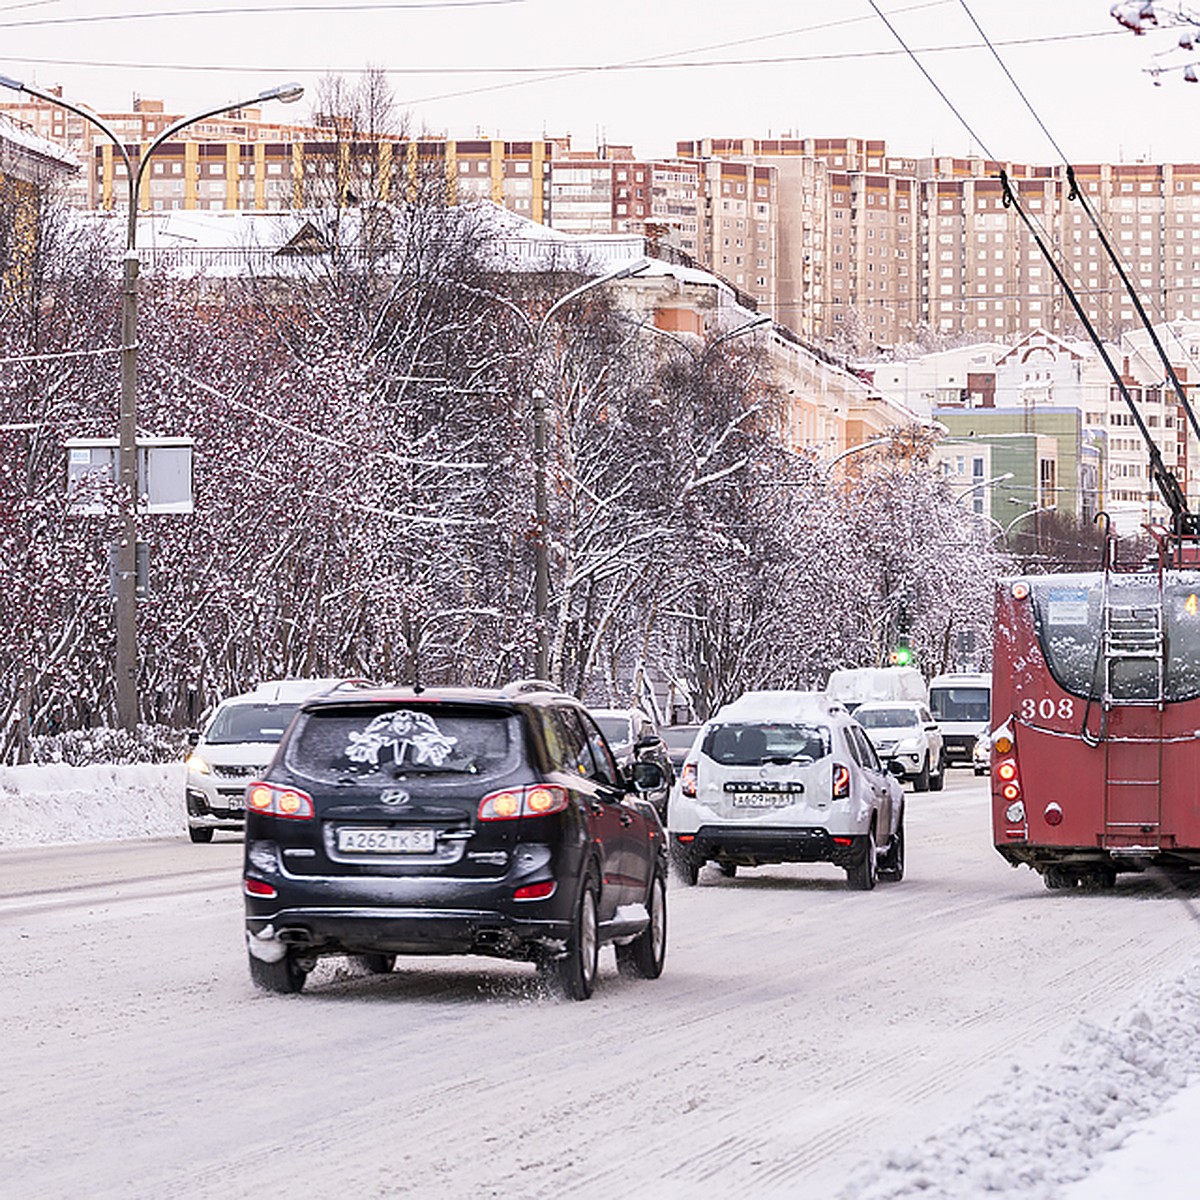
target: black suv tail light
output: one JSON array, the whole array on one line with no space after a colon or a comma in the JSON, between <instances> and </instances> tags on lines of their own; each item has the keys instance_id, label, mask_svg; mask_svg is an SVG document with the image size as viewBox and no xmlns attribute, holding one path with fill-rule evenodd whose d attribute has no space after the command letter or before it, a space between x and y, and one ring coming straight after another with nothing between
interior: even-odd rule
<instances>
[{"instance_id":1,"label":"black suv tail light","mask_svg":"<svg viewBox=\"0 0 1200 1200\"><path fill-rule=\"evenodd\" d=\"M292 819L308 820L314 818L314 807L312 798L306 793L298 789L278 786L262 782L257 782L249 785L246 794L246 806L248 811Z\"/></svg>"},{"instance_id":2,"label":"black suv tail light","mask_svg":"<svg viewBox=\"0 0 1200 1200\"><path fill-rule=\"evenodd\" d=\"M478 811L478 820L489 821L543 816L562 811L567 808L569 796L567 789L559 785L547 784L538 784L504 789L489 793L482 798Z\"/></svg>"}]
</instances>

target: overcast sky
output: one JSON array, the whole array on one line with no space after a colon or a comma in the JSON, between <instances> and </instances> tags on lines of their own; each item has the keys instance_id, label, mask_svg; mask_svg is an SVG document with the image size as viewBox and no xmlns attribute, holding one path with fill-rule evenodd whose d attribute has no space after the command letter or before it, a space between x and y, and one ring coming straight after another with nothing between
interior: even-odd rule
<instances>
[{"instance_id":1,"label":"overcast sky","mask_svg":"<svg viewBox=\"0 0 1200 1200\"><path fill-rule=\"evenodd\" d=\"M677 140L710 136L854 136L886 139L890 152L912 156L986 151L1001 159L1054 164L1059 156L977 33L974 17L1070 161L1200 161L1200 87L1173 70L1155 87L1146 67L1190 60L1176 45L1177 30L1135 38L1109 16L1110 0L875 0L948 97L941 99L867 0L658 0L431 0L285 3L268 0L0 0L0 74L46 87L62 83L65 96L104 112L128 108L133 94L165 100L168 110L189 113L296 78L310 89L327 72L355 73L368 64L385 69L411 130L468 138L479 133L511 140L568 133L577 148L630 143L642 157L672 154ZM270 106L281 121L307 118L308 98L293 107Z\"/></svg>"}]
</instances>

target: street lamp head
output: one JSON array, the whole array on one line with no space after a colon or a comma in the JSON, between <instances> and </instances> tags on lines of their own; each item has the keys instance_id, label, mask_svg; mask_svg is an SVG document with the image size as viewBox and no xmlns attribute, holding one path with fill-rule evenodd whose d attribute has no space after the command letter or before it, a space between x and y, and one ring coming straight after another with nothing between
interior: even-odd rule
<instances>
[{"instance_id":1,"label":"street lamp head","mask_svg":"<svg viewBox=\"0 0 1200 1200\"><path fill-rule=\"evenodd\" d=\"M275 87L259 94L256 99L260 101L278 100L283 103L292 103L299 100L304 95L304 89L301 84L294 82Z\"/></svg>"},{"instance_id":2,"label":"street lamp head","mask_svg":"<svg viewBox=\"0 0 1200 1200\"><path fill-rule=\"evenodd\" d=\"M614 281L624 279L641 273L649 269L653 261L647 257L642 257L617 269L605 277L605 281Z\"/></svg>"}]
</instances>

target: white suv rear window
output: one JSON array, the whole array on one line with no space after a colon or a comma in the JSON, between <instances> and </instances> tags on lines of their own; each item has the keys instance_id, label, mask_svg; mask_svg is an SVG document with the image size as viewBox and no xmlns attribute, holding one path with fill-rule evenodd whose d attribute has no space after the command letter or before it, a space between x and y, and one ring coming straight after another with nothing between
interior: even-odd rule
<instances>
[{"instance_id":1,"label":"white suv rear window","mask_svg":"<svg viewBox=\"0 0 1200 1200\"><path fill-rule=\"evenodd\" d=\"M802 765L814 762L830 753L831 737L828 727L804 723L742 724L733 723L714 726L706 732L701 748L702 753L718 764L740 766L760 764L767 761L794 762Z\"/></svg>"}]
</instances>

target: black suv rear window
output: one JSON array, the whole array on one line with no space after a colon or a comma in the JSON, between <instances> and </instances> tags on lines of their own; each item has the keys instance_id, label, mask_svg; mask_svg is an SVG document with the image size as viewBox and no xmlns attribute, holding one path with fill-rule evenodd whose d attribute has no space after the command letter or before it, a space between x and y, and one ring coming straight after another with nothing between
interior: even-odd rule
<instances>
[{"instance_id":1,"label":"black suv rear window","mask_svg":"<svg viewBox=\"0 0 1200 1200\"><path fill-rule=\"evenodd\" d=\"M830 753L830 733L826 727L803 723L773 724L725 724L709 728L702 744L701 751L715 762L728 765L757 765L765 761L811 763Z\"/></svg>"},{"instance_id":2,"label":"black suv rear window","mask_svg":"<svg viewBox=\"0 0 1200 1200\"><path fill-rule=\"evenodd\" d=\"M395 779L416 776L496 776L515 770L521 754L521 725L516 715L508 710L442 704L430 705L404 704L321 707L305 714L284 752L288 769L320 782L350 782L360 779Z\"/></svg>"}]
</instances>

